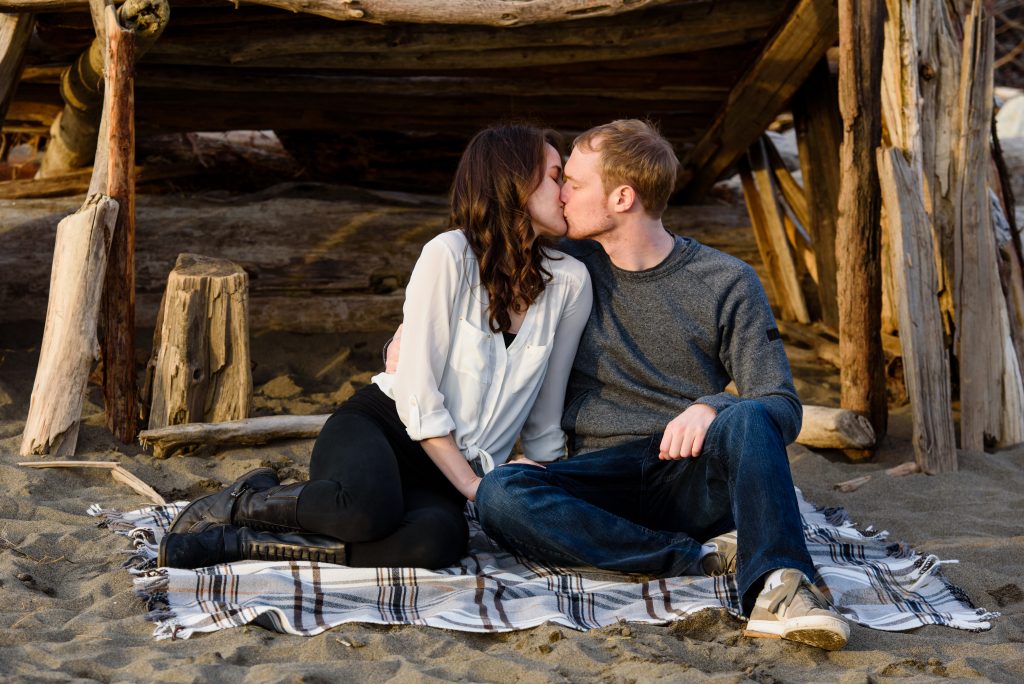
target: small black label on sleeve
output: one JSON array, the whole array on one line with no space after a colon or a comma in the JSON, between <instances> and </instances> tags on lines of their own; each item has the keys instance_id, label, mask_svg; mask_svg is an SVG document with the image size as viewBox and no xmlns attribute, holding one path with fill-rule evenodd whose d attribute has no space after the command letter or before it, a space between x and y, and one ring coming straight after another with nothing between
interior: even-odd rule
<instances>
[{"instance_id":1,"label":"small black label on sleeve","mask_svg":"<svg viewBox=\"0 0 1024 684\"><path fill-rule=\"evenodd\" d=\"M776 328L771 328L766 331L767 337L769 342L781 339L780 331Z\"/></svg>"}]
</instances>

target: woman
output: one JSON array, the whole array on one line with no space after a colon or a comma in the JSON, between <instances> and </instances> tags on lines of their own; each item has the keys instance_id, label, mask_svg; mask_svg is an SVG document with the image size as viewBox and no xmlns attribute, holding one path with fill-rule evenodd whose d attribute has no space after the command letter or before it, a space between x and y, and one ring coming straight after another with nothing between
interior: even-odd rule
<instances>
[{"instance_id":1,"label":"woman","mask_svg":"<svg viewBox=\"0 0 1024 684\"><path fill-rule=\"evenodd\" d=\"M386 566L445 567L461 558L467 542L464 501L474 499L481 475L507 459L519 436L526 456L537 462L551 461L566 453L560 420L568 376L593 296L586 268L574 259L549 248L548 242L567 233L560 200L562 165L553 134L525 125L488 128L475 136L463 154L452 186L449 230L426 244L406 288L401 358L395 374L381 374L341 406L326 423L313 448L309 481L281 486L271 468L251 471L222 492L196 500L181 512L160 544L158 564L174 567L198 567L244 559L314 560L363 567Z\"/></svg>"}]
</instances>

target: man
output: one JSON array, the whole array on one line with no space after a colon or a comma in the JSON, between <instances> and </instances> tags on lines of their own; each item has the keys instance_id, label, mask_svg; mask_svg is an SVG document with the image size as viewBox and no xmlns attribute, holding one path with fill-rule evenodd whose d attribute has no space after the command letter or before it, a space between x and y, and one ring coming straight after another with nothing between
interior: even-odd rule
<instances>
[{"instance_id":1,"label":"man","mask_svg":"<svg viewBox=\"0 0 1024 684\"><path fill-rule=\"evenodd\" d=\"M567 164L561 197L572 243L561 246L588 265L594 288L594 307L573 366L563 420L573 458L542 466L521 460L496 469L483 479L475 499L481 524L490 536L519 553L544 561L666 576L736 572L743 609L750 617L746 635L785 638L829 649L844 647L850 629L811 582L815 572L806 549L785 448L799 433L801 410L782 343L763 289L751 266L720 252L667 231L661 220L680 165L669 143L649 124L635 120L622 120L592 129L578 138ZM736 381L740 398L723 392L730 379Z\"/></svg>"}]
</instances>

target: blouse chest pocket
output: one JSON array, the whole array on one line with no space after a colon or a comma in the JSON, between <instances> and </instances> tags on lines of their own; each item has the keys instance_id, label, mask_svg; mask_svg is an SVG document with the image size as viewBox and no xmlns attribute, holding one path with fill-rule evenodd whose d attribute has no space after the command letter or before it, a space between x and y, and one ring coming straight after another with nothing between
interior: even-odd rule
<instances>
[{"instance_id":1,"label":"blouse chest pocket","mask_svg":"<svg viewBox=\"0 0 1024 684\"><path fill-rule=\"evenodd\" d=\"M487 383L490 375L492 350L492 335L476 327L461 317L457 322L451 344L450 364L452 368L460 373L474 376L479 383Z\"/></svg>"}]
</instances>

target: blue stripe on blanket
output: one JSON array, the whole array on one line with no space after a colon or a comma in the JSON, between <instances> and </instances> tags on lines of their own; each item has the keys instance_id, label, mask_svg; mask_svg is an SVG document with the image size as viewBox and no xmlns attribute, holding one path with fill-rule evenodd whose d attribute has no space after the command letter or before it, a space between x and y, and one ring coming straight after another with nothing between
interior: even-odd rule
<instances>
[{"instance_id":1,"label":"blue stripe on blanket","mask_svg":"<svg viewBox=\"0 0 1024 684\"><path fill-rule=\"evenodd\" d=\"M472 505L466 507L470 525L470 553L459 565L437 571L407 568L355 568L307 562L242 562L194 570L154 568L157 546L183 502L122 513L94 505L87 511L114 532L130 538L134 547L124 565L135 575L136 591L148 601L157 639L178 638L254 623L288 634L313 635L347 622L426 625L470 632L511 631L550 622L584 631L621 621L665 623L706 608L722 608L741 616L734 577L687 577L652 579L603 571L559 568L538 563L504 552L479 529ZM818 572L818 587L829 593L842 615L864 626L887 631L906 631L929 623L974 631L986 630L997 613L975 608L964 592L940 575L941 562L936 556L916 553L904 544L887 542L887 532L857 529L842 509L813 507L797 491L808 549Z\"/></svg>"}]
</instances>

